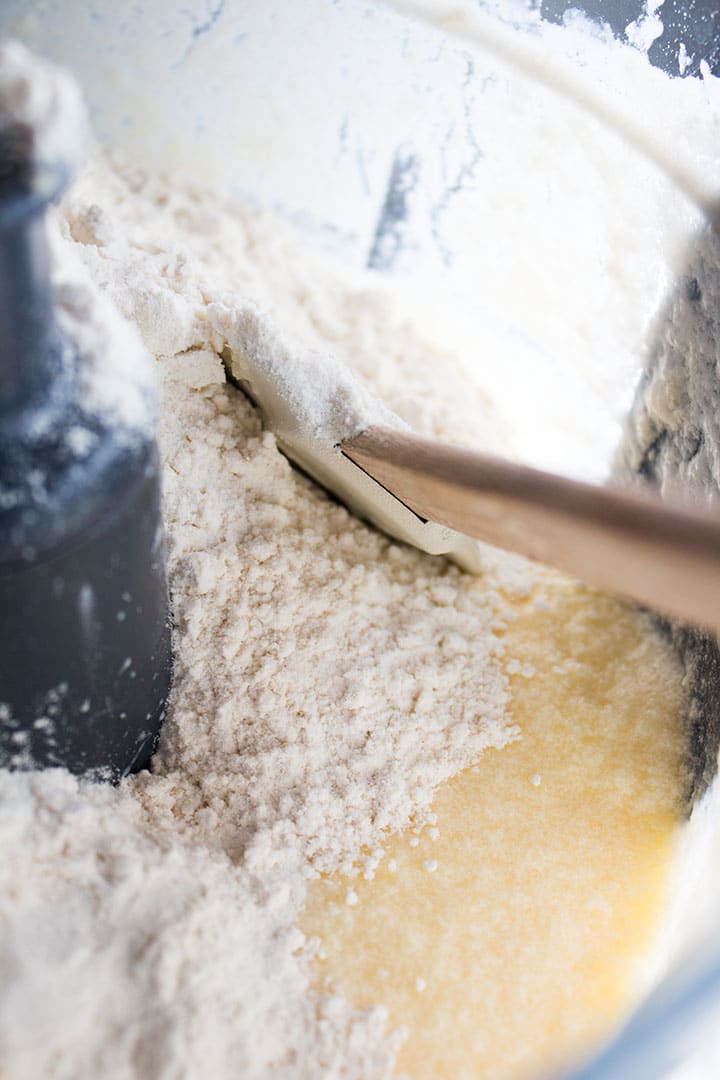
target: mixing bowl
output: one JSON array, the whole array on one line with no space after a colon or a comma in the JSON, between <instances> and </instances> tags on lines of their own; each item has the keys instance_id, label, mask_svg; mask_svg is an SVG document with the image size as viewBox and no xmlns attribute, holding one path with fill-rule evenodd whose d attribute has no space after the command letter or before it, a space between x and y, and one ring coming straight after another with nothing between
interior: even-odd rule
<instances>
[{"instance_id":1,"label":"mixing bowl","mask_svg":"<svg viewBox=\"0 0 720 1080\"><path fill-rule=\"evenodd\" d=\"M366 268L401 279L439 335L454 346L491 356L501 341L506 364L481 370L510 432L508 452L542 466L592 479L607 477L640 373L639 343L651 311L635 311L615 337L584 282L611 229L633 229L630 257L637 275L657 274L654 237L657 223L651 189L643 212L631 211L619 188L613 205L596 205L597 192L574 188L572 132L559 123L548 155L546 116L552 96L570 90L584 98L593 125L643 114L642 133L650 153L663 151L663 115L618 89L613 80L647 58L640 52L601 73L588 73L571 31L580 16L560 0L475 5L474 19L432 25L429 3L418 3L425 19L409 18L410 4L335 0L189 0L181 9L169 0L118 6L110 1L5 0L0 11L0 34L17 36L74 71L86 93L97 138L150 167L274 211L300 232L305 242L349 267ZM673 899L655 966L656 984L623 1031L576 1078L644 1077L710 1075L707 1034L720 1008L720 937L718 930L716 732L720 678L715 645L692 636L682 645L695 663L696 710L692 732L695 782L674 877ZM599 35L629 35L657 65L676 77L694 78L719 67L720 26L704 8L665 2L663 34L638 2L585 2L586 14L596 20ZM695 154L693 123L672 151L695 195L720 178L720 168ZM551 69L538 64L532 47L541 17L568 38L565 54ZM486 75L485 55L500 56L509 41L522 60L502 77ZM620 151L610 123L603 166L612 171ZM515 180L532 169L532 192ZM572 348L562 346L571 320ZM602 364L577 359L587 354L603 358Z\"/></svg>"}]
</instances>

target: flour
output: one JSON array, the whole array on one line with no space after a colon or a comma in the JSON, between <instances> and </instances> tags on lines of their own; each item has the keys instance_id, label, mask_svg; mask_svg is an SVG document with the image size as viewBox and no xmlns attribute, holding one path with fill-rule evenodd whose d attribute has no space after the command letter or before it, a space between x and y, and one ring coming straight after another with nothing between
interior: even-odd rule
<instances>
[{"instance_id":1,"label":"flour","mask_svg":"<svg viewBox=\"0 0 720 1080\"><path fill-rule=\"evenodd\" d=\"M364 274L339 274L336 268L299 252L273 220L255 212L242 212L213 195L173 189L165 179L119 163L113 170L97 160L77 180L67 201L69 211L63 226L67 235L82 245L83 259L93 278L140 333L147 348L157 355L172 355L211 344L219 351L234 333L263 328L294 365L316 365L310 384L301 373L287 383L296 395L307 391L303 407L308 428L317 430L327 423L329 439L368 419L387 423L392 411L417 430L476 447L503 451L509 435L483 390L474 388L468 396L466 368L460 356L414 329L410 309L385 290L378 290ZM326 395L339 381L348 389L344 397L356 403L333 414ZM140 190L144 194L129 214L128 198ZM325 385L326 396L309 394L309 388ZM264 363L273 364L274 350L264 350ZM97 201L98 188L103 192L102 206ZM122 251L122 272L116 268Z\"/></svg>"},{"instance_id":2,"label":"flour","mask_svg":"<svg viewBox=\"0 0 720 1080\"><path fill-rule=\"evenodd\" d=\"M164 810L163 797L195 761L187 828L204 801L201 830L205 841L242 851L274 807L280 806L284 841L326 871L357 855L362 845L375 845L381 830L393 829L428 807L435 784L508 736L504 684L494 630L503 614L499 595L484 593L444 563L434 562L368 529L296 472L276 450L274 439L242 394L226 385L219 358L212 352L227 339L221 318L244 317L250 309L243 295L213 297L212 260L187 254L184 293L187 329L181 354L167 356L178 343L178 325L171 323L167 348L158 347L161 318L149 324L160 361L164 403L161 428L173 592L180 639L177 651L176 703L159 756L168 777L153 781L151 813ZM177 194L164 212L147 193L128 193L121 178L104 177L121 194L114 210L127 218L118 234L124 236L134 220L148 218L145 251L134 289L127 288L127 268L143 249L119 239L102 251L104 282L121 308L137 310L151 296L154 310L173 310L178 296L166 270L176 259L160 248L183 221L186 245L201 244L214 225L227 243L229 228L254 228L260 249L272 254L267 267L276 320L301 332L324 312L314 296L326 297L330 282L315 277L313 290L301 287L301 301L275 287L273 265L296 266L297 281L307 280L307 265L271 223L218 213L211 200ZM344 306L364 322L372 353L347 324L342 331L368 370L394 365L396 351L418 358L423 347L407 329L402 339L386 334L382 352L374 347L382 335L387 301L366 291L360 301L348 289ZM433 383L431 355L404 390ZM226 281L250 274L241 245ZM79 209L72 194L64 211L71 235ZM288 353L274 329L266 332L281 356ZM89 246L84 254L93 268L99 249ZM192 229L192 211L203 231Z\"/></svg>"},{"instance_id":3,"label":"flour","mask_svg":"<svg viewBox=\"0 0 720 1080\"><path fill-rule=\"evenodd\" d=\"M127 789L83 788L66 774L0 775L3 811L0 829L4 859L2 917L0 1031L4 1077L175 1077L185 1076L244 1077L340 1075L340 1062L347 1058L350 1076L381 1076L392 1049L380 1041L385 1018L381 1009L353 1015L339 999L310 996L305 971L297 957L303 936L291 925L298 910L300 874L267 871L258 877L199 845L188 846L151 833L140 806Z\"/></svg>"},{"instance_id":4,"label":"flour","mask_svg":"<svg viewBox=\"0 0 720 1080\"><path fill-rule=\"evenodd\" d=\"M341 998L309 991L307 943L295 928L308 877L336 869L372 873L384 835L409 823L429 821L433 792L441 781L514 736L498 631L507 614L499 591L370 530L289 465L246 397L226 384L219 354L232 318L262 329L270 353L301 358L329 353L355 362L354 391L311 422L346 423L379 387L419 428L458 435L452 396L461 398L462 370L419 338L384 293L315 268L276 224L131 170L113 170L97 159L78 180L58 213L54 248L60 282L78 258L158 357L170 581L174 605L176 670L172 704L153 769L114 790L81 786L63 774L2 775L2 845L9 869L0 904L3 934L0 1048L11 1075L168 1077L209 1071L214 1077L385 1076L396 1045L382 1009L357 1011ZM494 422L481 392L466 404L466 429L475 431L479 412ZM527 588L516 576L506 588Z\"/></svg>"},{"instance_id":5,"label":"flour","mask_svg":"<svg viewBox=\"0 0 720 1080\"><path fill-rule=\"evenodd\" d=\"M271 383L282 404L282 409L305 434L330 448L375 424L397 426L399 419L357 381L348 367L333 356L306 349L301 351L282 339L272 321L253 306L238 307L232 304L209 304L208 314L214 330L233 352L247 357L255 370Z\"/></svg>"},{"instance_id":6,"label":"flour","mask_svg":"<svg viewBox=\"0 0 720 1080\"><path fill-rule=\"evenodd\" d=\"M76 399L86 417L101 419L115 430L117 439L133 440L151 435L157 418L157 398L152 358L133 326L119 316L117 311L92 281L79 260L65 249L60 253L56 251L54 280L57 317L62 330L77 350L77 376ZM71 453L81 457L92 444L87 427L69 429L66 442Z\"/></svg>"}]
</instances>

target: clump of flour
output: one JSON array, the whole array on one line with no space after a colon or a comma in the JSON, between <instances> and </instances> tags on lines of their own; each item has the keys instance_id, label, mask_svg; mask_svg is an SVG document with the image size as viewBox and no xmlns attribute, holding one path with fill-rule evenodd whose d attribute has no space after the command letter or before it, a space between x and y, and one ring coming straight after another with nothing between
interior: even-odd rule
<instances>
[{"instance_id":1,"label":"clump of flour","mask_svg":"<svg viewBox=\"0 0 720 1080\"><path fill-rule=\"evenodd\" d=\"M243 366L272 388L273 397L293 427L330 448L373 425L404 426L400 420L354 376L350 368L330 353L309 349L301 349L284 339L271 319L253 305L237 306L237 299L230 298L229 304L209 304L208 314L220 347L226 342L233 355L242 359Z\"/></svg>"}]
</instances>

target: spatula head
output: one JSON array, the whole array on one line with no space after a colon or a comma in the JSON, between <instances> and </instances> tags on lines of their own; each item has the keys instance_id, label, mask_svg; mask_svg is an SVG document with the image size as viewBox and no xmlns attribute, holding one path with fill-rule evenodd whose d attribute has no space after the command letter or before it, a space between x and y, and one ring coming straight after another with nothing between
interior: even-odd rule
<instances>
[{"instance_id":1,"label":"spatula head","mask_svg":"<svg viewBox=\"0 0 720 1080\"><path fill-rule=\"evenodd\" d=\"M242 389L260 410L267 428L275 435L279 449L314 480L337 497L354 513L394 538L430 554L448 556L463 569L476 573L482 569L482 546L476 541L442 525L421 518L343 453L342 444L309 429L294 407L283 381L275 376L262 361L254 358L252 350L236 341L224 350L223 357L229 380ZM383 426L407 427L403 421L381 405Z\"/></svg>"}]
</instances>

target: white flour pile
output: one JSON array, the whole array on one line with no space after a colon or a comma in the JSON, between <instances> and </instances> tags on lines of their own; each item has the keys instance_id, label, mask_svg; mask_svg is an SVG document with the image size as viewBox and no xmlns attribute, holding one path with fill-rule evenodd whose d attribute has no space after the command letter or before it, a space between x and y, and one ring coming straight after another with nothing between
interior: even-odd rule
<instances>
[{"instance_id":1,"label":"white flour pile","mask_svg":"<svg viewBox=\"0 0 720 1080\"><path fill-rule=\"evenodd\" d=\"M292 340L350 359L358 372L419 429L470 440L487 405L480 394L467 395L456 363L427 346L382 295L352 287L302 259L275 225L250 214L232 216L213 199L192 195L134 171L113 171L98 161L75 184L59 215L58 275L77 255L158 358L163 394L161 433L176 656L175 693L154 769L114 789L82 786L64 774L0 774L0 839L5 869L0 886L0 1055L6 1077L327 1076L371 1077L384 1074L393 1056L382 1008L359 1014L341 999L310 992L302 936L295 927L308 875L356 864L371 874L383 833L427 816L436 785L512 735L497 630L505 614L499 595L446 563L393 543L349 515L286 462L245 397L225 384L218 354L227 321L252 298Z\"/></svg>"}]
</instances>

